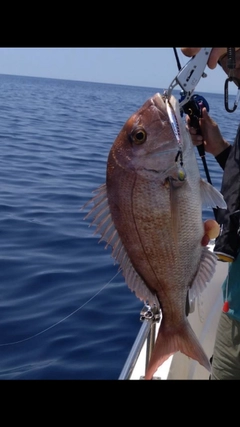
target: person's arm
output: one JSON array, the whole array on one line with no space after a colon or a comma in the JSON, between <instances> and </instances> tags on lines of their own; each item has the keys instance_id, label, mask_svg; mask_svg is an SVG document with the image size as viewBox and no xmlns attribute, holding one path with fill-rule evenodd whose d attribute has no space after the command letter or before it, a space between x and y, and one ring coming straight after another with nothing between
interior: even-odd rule
<instances>
[{"instance_id":1,"label":"person's arm","mask_svg":"<svg viewBox=\"0 0 240 427\"><path fill-rule=\"evenodd\" d=\"M226 162L231 150L232 146L230 144L226 149L216 156L215 158L223 170L224 170Z\"/></svg>"},{"instance_id":2,"label":"person's arm","mask_svg":"<svg viewBox=\"0 0 240 427\"><path fill-rule=\"evenodd\" d=\"M202 112L203 119L199 120L200 127L203 135L197 135L195 129L190 127L190 118L187 117L187 126L191 134L194 145L199 145L203 143L206 151L214 155L220 166L224 169L228 157L231 150L231 145L222 137L217 125L210 117L204 108ZM234 83L240 88L240 48L235 48L235 60L236 64L234 70L230 70L227 65L228 60L227 53L227 48L213 48L209 58L208 64L209 68L214 69L219 64L227 75L231 77ZM197 54L201 48L181 48L182 52L187 56L192 56Z\"/></svg>"},{"instance_id":3,"label":"person's arm","mask_svg":"<svg viewBox=\"0 0 240 427\"><path fill-rule=\"evenodd\" d=\"M224 169L226 161L230 151L231 147L229 143L223 137L217 124L211 117L208 113L205 107L202 110L202 116L199 120L199 124L201 132L199 135L194 127L191 127L191 123L190 118L187 114L186 119L186 125L191 135L193 145L198 146L204 144L205 151L213 155L216 159L222 168Z\"/></svg>"}]
</instances>

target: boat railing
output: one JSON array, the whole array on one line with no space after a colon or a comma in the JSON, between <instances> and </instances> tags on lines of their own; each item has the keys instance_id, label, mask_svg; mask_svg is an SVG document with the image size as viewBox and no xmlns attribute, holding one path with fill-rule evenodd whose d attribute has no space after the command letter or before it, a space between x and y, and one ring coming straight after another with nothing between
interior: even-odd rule
<instances>
[{"instance_id":1,"label":"boat railing","mask_svg":"<svg viewBox=\"0 0 240 427\"><path fill-rule=\"evenodd\" d=\"M123 368L119 377L119 380L125 380L130 379L131 376L139 357L145 343L146 341L145 371L146 369L152 353L156 337L156 324L161 321L161 310L155 306L151 307L147 303L143 308L140 313L140 319L143 323L135 340L131 350Z\"/></svg>"}]
</instances>

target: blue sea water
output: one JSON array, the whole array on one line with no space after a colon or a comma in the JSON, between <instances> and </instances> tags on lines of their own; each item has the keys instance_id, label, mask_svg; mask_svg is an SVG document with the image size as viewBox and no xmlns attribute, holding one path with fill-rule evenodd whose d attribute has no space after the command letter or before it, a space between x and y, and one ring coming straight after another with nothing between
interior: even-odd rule
<instances>
[{"instance_id":1,"label":"blue sea water","mask_svg":"<svg viewBox=\"0 0 240 427\"><path fill-rule=\"evenodd\" d=\"M1 185L0 204L0 379L117 379L141 325L139 313L143 305L128 288L112 259L110 249L104 250L104 243L98 244L99 237L84 219L87 211L80 208L92 197L92 191L105 181L107 156L113 141L130 115L138 109L149 96L162 89L16 76L0 75L0 137L1 141L0 162ZM210 113L218 123L225 138L233 142L239 121L239 111L229 115L224 109L223 94L200 94L205 96L210 106ZM207 154L207 160L213 184L220 190L222 172L215 160ZM205 219L213 216L211 209L202 212ZM200 159L198 159L202 176L205 177Z\"/></svg>"}]
</instances>

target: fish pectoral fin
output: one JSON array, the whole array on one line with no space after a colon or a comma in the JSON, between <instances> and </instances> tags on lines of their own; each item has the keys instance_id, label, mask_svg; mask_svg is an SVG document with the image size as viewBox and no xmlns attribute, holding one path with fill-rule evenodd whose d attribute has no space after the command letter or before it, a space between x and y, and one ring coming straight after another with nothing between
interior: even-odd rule
<instances>
[{"instance_id":1,"label":"fish pectoral fin","mask_svg":"<svg viewBox=\"0 0 240 427\"><path fill-rule=\"evenodd\" d=\"M189 290L189 300L192 301L203 292L212 278L214 274L216 269L217 259L216 255L212 252L206 247L203 247L203 250L197 274L190 289Z\"/></svg>"},{"instance_id":2,"label":"fish pectoral fin","mask_svg":"<svg viewBox=\"0 0 240 427\"><path fill-rule=\"evenodd\" d=\"M155 305L160 306L157 298L149 289L134 268L130 260L124 247L114 224L112 220L112 216L109 207L107 195L106 184L104 184L96 190L96 195L91 200L94 204L93 208L92 208L84 219L94 216L91 225L97 225L94 235L98 233L101 235L99 242L103 241L107 242L106 249L109 244L112 248L112 257L120 264L120 268L127 284L131 291L135 293L138 298L142 301L147 302L151 305Z\"/></svg>"},{"instance_id":3,"label":"fish pectoral fin","mask_svg":"<svg viewBox=\"0 0 240 427\"><path fill-rule=\"evenodd\" d=\"M223 197L221 193L214 187L209 183L200 178L200 186L201 196L203 207L218 207L224 209L228 208Z\"/></svg>"}]
</instances>

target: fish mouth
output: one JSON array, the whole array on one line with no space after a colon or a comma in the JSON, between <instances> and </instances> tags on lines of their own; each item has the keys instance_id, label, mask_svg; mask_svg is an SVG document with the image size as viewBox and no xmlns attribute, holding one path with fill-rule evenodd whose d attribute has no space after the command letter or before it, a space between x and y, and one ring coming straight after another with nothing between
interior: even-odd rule
<instances>
[{"instance_id":1,"label":"fish mouth","mask_svg":"<svg viewBox=\"0 0 240 427\"><path fill-rule=\"evenodd\" d=\"M158 109L158 111L169 116L167 112L166 102L167 98L165 94L161 95L160 93L156 93L151 99L152 104ZM176 99L172 94L169 101L174 112L176 114L180 113L179 109L179 105Z\"/></svg>"},{"instance_id":2,"label":"fish mouth","mask_svg":"<svg viewBox=\"0 0 240 427\"><path fill-rule=\"evenodd\" d=\"M166 107L165 100L166 100L165 96L160 95L160 93L156 93L152 98L152 101L154 105L155 105L158 110L166 112L164 111L166 111Z\"/></svg>"}]
</instances>

